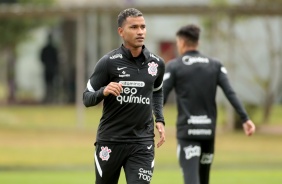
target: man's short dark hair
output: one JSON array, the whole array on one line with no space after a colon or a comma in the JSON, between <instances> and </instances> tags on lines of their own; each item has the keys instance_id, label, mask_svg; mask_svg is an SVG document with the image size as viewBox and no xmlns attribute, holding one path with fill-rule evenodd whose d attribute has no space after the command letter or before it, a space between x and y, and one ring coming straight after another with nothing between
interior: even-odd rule
<instances>
[{"instance_id":1,"label":"man's short dark hair","mask_svg":"<svg viewBox=\"0 0 282 184\"><path fill-rule=\"evenodd\" d=\"M120 12L118 16L117 23L118 23L118 27L122 27L123 24L127 17L136 17L143 16L142 12L134 8L130 8L126 9Z\"/></svg>"},{"instance_id":2,"label":"man's short dark hair","mask_svg":"<svg viewBox=\"0 0 282 184\"><path fill-rule=\"evenodd\" d=\"M179 29L176 34L177 36L185 39L187 44L197 44L200 37L200 28L198 26L191 24L184 26Z\"/></svg>"}]
</instances>

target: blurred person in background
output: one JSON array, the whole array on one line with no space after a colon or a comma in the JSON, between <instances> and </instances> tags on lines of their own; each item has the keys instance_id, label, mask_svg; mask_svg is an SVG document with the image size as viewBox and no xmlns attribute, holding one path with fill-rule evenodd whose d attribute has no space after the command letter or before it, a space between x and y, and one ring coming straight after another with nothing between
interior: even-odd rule
<instances>
[{"instance_id":1,"label":"blurred person in background","mask_svg":"<svg viewBox=\"0 0 282 184\"><path fill-rule=\"evenodd\" d=\"M55 90L56 92L56 82L55 80L58 74L58 65L59 67L58 53L57 48L54 46L53 41L52 35L53 34L49 33L47 38L47 42L45 46L42 49L40 54L40 58L42 63L44 67L44 79L46 88L45 95L43 102L46 103L52 103L56 97Z\"/></svg>"},{"instance_id":2,"label":"blurred person in background","mask_svg":"<svg viewBox=\"0 0 282 184\"><path fill-rule=\"evenodd\" d=\"M159 148L165 141L164 119L162 111L163 105L163 93L162 89L165 66L163 59L153 54L145 47L144 42L146 34L146 27L145 20L142 14L138 9L130 8L121 12L118 16L118 33L123 40L123 44L118 48L108 53L101 58L96 65L93 73L88 81L86 89L83 95L83 102L86 107L95 106L103 100L103 112L98 129L95 145L95 158L96 184L117 184L119 179L121 168L125 171L126 180L128 184L149 184L153 175L155 150L154 137L154 122L153 113L155 116L155 124L160 136L160 140L157 145Z\"/></svg>"},{"instance_id":3,"label":"blurred person in background","mask_svg":"<svg viewBox=\"0 0 282 184\"><path fill-rule=\"evenodd\" d=\"M164 78L164 102L165 104L169 94L173 88L175 89L178 113L176 128L177 126L177 140L178 144L177 151L179 162L183 173L185 184L208 184L209 180L210 170L214 155L215 134L217 113L216 98L217 85L221 87L225 95L236 111L241 119L243 128L247 136L251 136L255 131L255 126L248 116L246 111L236 95L228 80L226 68L218 61L210 58L202 54L198 51L200 32L200 28L195 25L186 25L178 30L176 34L176 39L177 49L180 56L177 58L168 62Z\"/></svg>"}]
</instances>

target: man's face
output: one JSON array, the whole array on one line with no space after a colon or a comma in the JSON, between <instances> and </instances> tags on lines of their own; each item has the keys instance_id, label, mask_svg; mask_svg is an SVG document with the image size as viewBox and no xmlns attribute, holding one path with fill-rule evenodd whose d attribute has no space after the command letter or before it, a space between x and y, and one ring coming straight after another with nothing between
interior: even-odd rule
<instances>
[{"instance_id":1,"label":"man's face","mask_svg":"<svg viewBox=\"0 0 282 184\"><path fill-rule=\"evenodd\" d=\"M143 16L138 16L140 17L127 17L125 22L123 23L122 27L119 27L118 30L119 35L123 38L125 46L131 48L135 48L142 47L144 44L144 42L146 34L146 28L145 21Z\"/></svg>"}]
</instances>

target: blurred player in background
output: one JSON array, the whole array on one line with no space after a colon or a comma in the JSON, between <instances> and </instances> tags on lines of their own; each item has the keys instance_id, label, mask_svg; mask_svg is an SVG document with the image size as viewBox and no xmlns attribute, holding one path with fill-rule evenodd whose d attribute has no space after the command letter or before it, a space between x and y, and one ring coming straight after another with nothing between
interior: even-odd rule
<instances>
[{"instance_id":1,"label":"blurred player in background","mask_svg":"<svg viewBox=\"0 0 282 184\"><path fill-rule=\"evenodd\" d=\"M103 112L98 129L96 140L95 164L96 172L96 184L117 184L120 174L121 169L123 166L126 177L127 184L146 184L150 183L153 173L154 167L154 147L154 124L153 111L155 116L156 127L160 135L160 140L157 145L158 148L164 143L165 139L164 119L162 111L163 105L163 92L162 88L165 65L163 60L149 51L144 45L146 33L146 27L144 18L142 14L138 9L130 8L121 12L118 16L118 32L123 40L123 44L118 48L104 55L98 62L91 77L87 83L87 87L83 95L83 101L86 107L94 106L103 100Z\"/></svg>"},{"instance_id":2,"label":"blurred player in background","mask_svg":"<svg viewBox=\"0 0 282 184\"><path fill-rule=\"evenodd\" d=\"M214 146L217 114L216 99L216 94L217 86L221 87L225 95L236 111L239 115L241 119L244 131L247 136L251 136L255 131L255 125L249 118L244 108L238 99L228 80L227 71L220 62L203 55L198 51L198 43L200 35L200 28L195 25L188 25L179 29L176 34L176 40L178 52L180 56L172 61L168 62L164 79L164 103L165 103L171 90L174 88L176 93L178 114L177 121L177 136L178 146L177 150L179 162L183 172L185 184L209 184L209 179L210 169L214 154Z\"/></svg>"},{"instance_id":3,"label":"blurred player in background","mask_svg":"<svg viewBox=\"0 0 282 184\"><path fill-rule=\"evenodd\" d=\"M46 103L50 103L55 102L56 96L57 96L56 91L56 82L55 80L58 74L59 68L58 70L59 64L58 49L54 46L53 39L53 37L51 33L49 33L48 36L46 45L43 47L40 53L40 58L42 63L44 67L44 78L46 87L45 96L43 102Z\"/></svg>"}]
</instances>

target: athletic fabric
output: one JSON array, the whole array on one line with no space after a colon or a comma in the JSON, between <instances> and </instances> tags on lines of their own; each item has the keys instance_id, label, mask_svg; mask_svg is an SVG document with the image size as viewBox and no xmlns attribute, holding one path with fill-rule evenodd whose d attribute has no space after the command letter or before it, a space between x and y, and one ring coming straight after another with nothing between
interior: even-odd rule
<instances>
[{"instance_id":1,"label":"athletic fabric","mask_svg":"<svg viewBox=\"0 0 282 184\"><path fill-rule=\"evenodd\" d=\"M154 140L154 119L153 114L154 112L156 122L164 122L163 111L162 113L163 99L163 92L162 88L163 82L163 78L165 67L163 60L159 57L151 53L143 46L142 52L140 56L136 58L133 57L130 51L122 45L121 47L110 52L100 59L96 65L94 71L87 84L87 87L83 95L83 101L86 107L94 106L103 100L103 112L98 129L96 140L99 143L141 143L146 144ZM111 82L117 82L122 84L123 90L119 96L110 95L106 97L103 94L104 87Z\"/></svg>"},{"instance_id":2,"label":"athletic fabric","mask_svg":"<svg viewBox=\"0 0 282 184\"><path fill-rule=\"evenodd\" d=\"M192 141L182 140L178 139L178 160L184 174L184 183L187 184L208 184L209 182L209 178L211 165L213 160L214 148L214 142L213 140L199 141Z\"/></svg>"},{"instance_id":3,"label":"athletic fabric","mask_svg":"<svg viewBox=\"0 0 282 184\"><path fill-rule=\"evenodd\" d=\"M226 69L220 62L205 56L196 51L189 51L182 56L168 63L164 77L164 101L165 103L171 90L174 88L176 93L178 114L177 121L177 139L200 140L214 140L217 115L216 98L216 94L217 86L220 86L228 99L240 116L243 123L248 119L248 115L238 99L228 80Z\"/></svg>"},{"instance_id":4,"label":"athletic fabric","mask_svg":"<svg viewBox=\"0 0 282 184\"><path fill-rule=\"evenodd\" d=\"M154 166L154 143L152 142L146 145L142 144L96 144L95 160L96 184L117 184L120 175L121 167L123 167L125 171L125 175L127 184L146 184L150 183L153 174Z\"/></svg>"}]
</instances>

